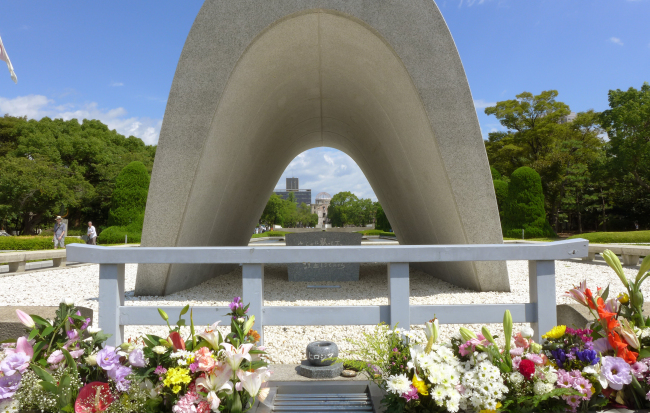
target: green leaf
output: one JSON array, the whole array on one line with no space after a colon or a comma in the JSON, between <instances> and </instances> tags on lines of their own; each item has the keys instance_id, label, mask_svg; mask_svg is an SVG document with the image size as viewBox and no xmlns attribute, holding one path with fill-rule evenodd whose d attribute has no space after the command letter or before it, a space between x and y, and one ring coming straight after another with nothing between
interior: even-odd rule
<instances>
[{"instance_id":1,"label":"green leaf","mask_svg":"<svg viewBox=\"0 0 650 413\"><path fill-rule=\"evenodd\" d=\"M650 347L644 347L646 348L642 348L639 352L638 360L639 358L639 360L650 357Z\"/></svg>"},{"instance_id":2,"label":"green leaf","mask_svg":"<svg viewBox=\"0 0 650 413\"><path fill-rule=\"evenodd\" d=\"M606 301L609 295L609 285L608 285L601 296L604 302L605 301Z\"/></svg>"},{"instance_id":3,"label":"green leaf","mask_svg":"<svg viewBox=\"0 0 650 413\"><path fill-rule=\"evenodd\" d=\"M44 337L48 336L50 334L54 331L55 328L51 326L46 328L45 328L41 334Z\"/></svg>"},{"instance_id":4,"label":"green leaf","mask_svg":"<svg viewBox=\"0 0 650 413\"><path fill-rule=\"evenodd\" d=\"M55 383L55 380L52 375L42 368L37 365L33 364L32 366L32 370L33 370L35 374L43 380L49 383Z\"/></svg>"},{"instance_id":5,"label":"green leaf","mask_svg":"<svg viewBox=\"0 0 650 413\"><path fill-rule=\"evenodd\" d=\"M188 304L181 310L180 315L181 316L185 314L189 311L190 305Z\"/></svg>"},{"instance_id":6,"label":"green leaf","mask_svg":"<svg viewBox=\"0 0 650 413\"><path fill-rule=\"evenodd\" d=\"M185 326L186 324L185 325L185 320L183 319L179 319L176 324L178 326Z\"/></svg>"},{"instance_id":7,"label":"green leaf","mask_svg":"<svg viewBox=\"0 0 650 413\"><path fill-rule=\"evenodd\" d=\"M36 315L30 315L36 324L39 324L43 326L51 326L51 325L48 321L41 317Z\"/></svg>"},{"instance_id":8,"label":"green leaf","mask_svg":"<svg viewBox=\"0 0 650 413\"><path fill-rule=\"evenodd\" d=\"M169 318L165 311L161 310L163 309L158 308L158 311L160 315L163 319L164 321L168 321Z\"/></svg>"},{"instance_id":9,"label":"green leaf","mask_svg":"<svg viewBox=\"0 0 650 413\"><path fill-rule=\"evenodd\" d=\"M242 413L242 405L240 397L239 392L234 392L234 400L231 408L231 412L234 413Z\"/></svg>"},{"instance_id":10,"label":"green leaf","mask_svg":"<svg viewBox=\"0 0 650 413\"><path fill-rule=\"evenodd\" d=\"M57 386L52 383L45 381L38 382L44 390L48 392L53 394L58 395L59 390Z\"/></svg>"},{"instance_id":11,"label":"green leaf","mask_svg":"<svg viewBox=\"0 0 650 413\"><path fill-rule=\"evenodd\" d=\"M30 333L28 337L28 340L31 340L35 338L38 334L38 329L33 329Z\"/></svg>"},{"instance_id":12,"label":"green leaf","mask_svg":"<svg viewBox=\"0 0 650 413\"><path fill-rule=\"evenodd\" d=\"M17 341L17 339L14 339L10 338L8 339L7 339L0 341L0 344L9 343L16 343Z\"/></svg>"},{"instance_id":13,"label":"green leaf","mask_svg":"<svg viewBox=\"0 0 650 413\"><path fill-rule=\"evenodd\" d=\"M68 368L70 368L75 375L75 376L78 375L77 366L75 361L70 354L66 349L61 350L65 357Z\"/></svg>"}]
</instances>

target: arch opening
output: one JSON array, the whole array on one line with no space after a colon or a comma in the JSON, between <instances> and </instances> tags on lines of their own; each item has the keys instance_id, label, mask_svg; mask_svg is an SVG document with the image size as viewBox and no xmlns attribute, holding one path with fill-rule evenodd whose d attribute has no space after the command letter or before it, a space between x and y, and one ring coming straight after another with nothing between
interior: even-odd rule
<instances>
[{"instance_id":1,"label":"arch opening","mask_svg":"<svg viewBox=\"0 0 650 413\"><path fill-rule=\"evenodd\" d=\"M355 17L335 11L318 9L303 11L276 21L248 45L229 74L203 136L196 139L198 149L192 173L185 173L191 179L176 229L166 232L174 237L163 241L174 246L212 246L245 245L276 183L291 160L304 151L323 146L337 149L352 157L367 178L402 244L453 244L501 242L496 204L490 183L487 159L476 170L476 139L457 134L450 148L448 129L440 128L422 99L423 89L417 87L403 61L387 41L375 30ZM231 269L231 266L193 265L151 266L139 270L135 293L169 293L190 287ZM504 263L431 263L420 266L428 273L455 284L479 290L509 290ZM151 202L157 195L152 180L142 245L161 243L153 235L156 215L165 207L152 207ZM451 101L442 83L427 91L450 105L434 115L453 123L458 103ZM164 150L163 161L156 160L153 179L163 180L165 156L173 156L173 144L164 141L164 122L159 151ZM456 175L463 166L468 167L469 183ZM469 193L477 204L474 208L465 204ZM445 72L441 70L441 82L454 82ZM472 188L459 189L459 182ZM476 124L476 115L472 106L470 110ZM485 155L478 131L480 150ZM500 271L501 277L490 277Z\"/></svg>"}]
</instances>

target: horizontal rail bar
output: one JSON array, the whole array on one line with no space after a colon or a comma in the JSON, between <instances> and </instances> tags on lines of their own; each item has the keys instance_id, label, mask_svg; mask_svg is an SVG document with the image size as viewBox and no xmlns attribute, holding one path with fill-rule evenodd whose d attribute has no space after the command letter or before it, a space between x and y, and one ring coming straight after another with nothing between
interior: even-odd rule
<instances>
[{"instance_id":1,"label":"horizontal rail bar","mask_svg":"<svg viewBox=\"0 0 650 413\"><path fill-rule=\"evenodd\" d=\"M483 304L461 305L410 305L410 312L411 323L415 325L423 324L436 316L440 324L469 324L492 323L502 323L504 314L506 310L510 310L514 323L527 323L537 321L537 312L535 303L514 303L512 304Z\"/></svg>"},{"instance_id":2,"label":"horizontal rail bar","mask_svg":"<svg viewBox=\"0 0 650 413\"><path fill-rule=\"evenodd\" d=\"M71 244L67 246L68 261L105 264L138 263L202 264L206 263L239 264L308 263L407 262L499 261L504 260L551 260L586 257L588 253L588 241L583 239L575 239L549 243L535 244L507 244L411 245L379 246L312 246L275 248L271 247L150 247L125 248L105 247L81 244Z\"/></svg>"},{"instance_id":3,"label":"horizontal rail bar","mask_svg":"<svg viewBox=\"0 0 650 413\"><path fill-rule=\"evenodd\" d=\"M265 326L289 326L312 325L375 325L381 322L390 323L390 306L385 305L381 306L339 306L331 307L303 306L263 306L263 321Z\"/></svg>"},{"instance_id":4,"label":"horizontal rail bar","mask_svg":"<svg viewBox=\"0 0 650 413\"><path fill-rule=\"evenodd\" d=\"M158 312L158 308L162 309L169 316L170 324L174 324L178 318L183 307L179 306L145 307L146 306L119 306L119 319L121 325L167 325ZM220 320L223 325L230 325L230 316L225 316L231 309L228 307L199 307L192 307L192 313L195 326L205 326L210 325ZM189 311L184 317L189 327Z\"/></svg>"}]
</instances>

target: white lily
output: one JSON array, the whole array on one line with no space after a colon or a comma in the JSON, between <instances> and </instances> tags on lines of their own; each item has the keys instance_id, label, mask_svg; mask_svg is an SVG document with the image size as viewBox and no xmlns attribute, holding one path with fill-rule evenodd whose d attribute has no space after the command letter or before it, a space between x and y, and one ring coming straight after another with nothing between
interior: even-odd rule
<instances>
[{"instance_id":1,"label":"white lily","mask_svg":"<svg viewBox=\"0 0 650 413\"><path fill-rule=\"evenodd\" d=\"M233 391L233 384L230 380L233 372L229 365L220 365L222 366L215 367L211 373L205 377L198 378L196 381L197 388L203 388L208 392L207 399L211 406L212 411L217 411L220 404L220 400L217 394L221 391L224 391L229 394Z\"/></svg>"},{"instance_id":2,"label":"white lily","mask_svg":"<svg viewBox=\"0 0 650 413\"><path fill-rule=\"evenodd\" d=\"M222 351L226 358L226 360L234 372L238 369L241 363L245 359L250 362L252 360L251 356L249 352L253 347L254 345L249 343L240 345L237 349L232 344L228 343L222 343L223 350Z\"/></svg>"},{"instance_id":3,"label":"white lily","mask_svg":"<svg viewBox=\"0 0 650 413\"><path fill-rule=\"evenodd\" d=\"M434 343L437 341L439 333L438 327L439 323L437 318L434 318L433 320L425 323L425 327L424 332L427 339L427 344L425 350L426 354L430 352Z\"/></svg>"},{"instance_id":4,"label":"white lily","mask_svg":"<svg viewBox=\"0 0 650 413\"><path fill-rule=\"evenodd\" d=\"M213 350L218 350L219 346L219 339L220 335L216 328L220 321L218 321L206 328L204 332L196 335L202 338L212 346Z\"/></svg>"},{"instance_id":5,"label":"white lily","mask_svg":"<svg viewBox=\"0 0 650 413\"><path fill-rule=\"evenodd\" d=\"M262 385L266 380L270 374L266 368L263 367L258 369L254 372L251 372L240 370L237 371L237 376L239 379L242 386L248 393L252 397L256 397Z\"/></svg>"}]
</instances>

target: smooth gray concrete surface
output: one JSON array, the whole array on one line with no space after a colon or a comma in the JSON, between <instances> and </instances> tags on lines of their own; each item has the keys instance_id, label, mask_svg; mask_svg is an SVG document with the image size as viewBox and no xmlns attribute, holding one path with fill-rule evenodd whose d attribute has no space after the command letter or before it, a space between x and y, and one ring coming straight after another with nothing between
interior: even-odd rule
<instances>
[{"instance_id":1,"label":"smooth gray concrete surface","mask_svg":"<svg viewBox=\"0 0 650 413\"><path fill-rule=\"evenodd\" d=\"M487 158L469 86L456 47L440 11L432 0L372 1L320 0L207 0L198 14L183 48L169 95L150 186L142 240L142 246L245 246L277 181L290 161L303 151L320 146L334 147L350 155L363 171L379 199L402 245L435 244L500 244L502 240L499 217ZM193 286L229 270L233 266L204 264L148 264L139 267L136 285L137 295L164 295ZM421 269L450 283L477 290L509 291L509 284L505 262L448 262L418 264Z\"/></svg>"}]
</instances>

